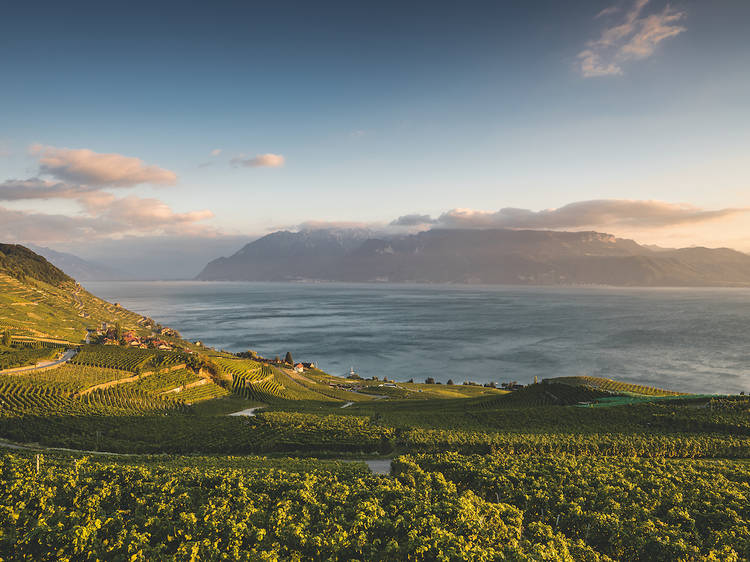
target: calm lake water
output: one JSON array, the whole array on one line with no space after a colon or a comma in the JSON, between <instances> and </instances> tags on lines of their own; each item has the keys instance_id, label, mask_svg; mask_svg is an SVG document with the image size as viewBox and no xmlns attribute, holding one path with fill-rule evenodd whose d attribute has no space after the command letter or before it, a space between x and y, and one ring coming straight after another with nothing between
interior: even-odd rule
<instances>
[{"instance_id":1,"label":"calm lake water","mask_svg":"<svg viewBox=\"0 0 750 562\"><path fill-rule=\"evenodd\" d=\"M93 293L179 330L187 338L229 351L255 350L268 358L291 351L295 360L313 361L332 374L346 374L352 366L360 375L421 380L430 375L441 381L517 381L522 383L553 376L592 375L695 393L733 393L750 390L750 289L666 289L548 288L451 286L170 282L90 282L85 285Z\"/></svg>"}]
</instances>

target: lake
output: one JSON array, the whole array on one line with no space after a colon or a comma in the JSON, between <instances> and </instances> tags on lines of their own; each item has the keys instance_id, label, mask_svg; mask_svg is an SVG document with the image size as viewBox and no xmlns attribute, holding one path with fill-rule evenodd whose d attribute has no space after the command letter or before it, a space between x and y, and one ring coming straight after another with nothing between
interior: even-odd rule
<instances>
[{"instance_id":1,"label":"lake","mask_svg":"<svg viewBox=\"0 0 750 562\"><path fill-rule=\"evenodd\" d=\"M733 393L750 390L750 289L557 288L370 284L215 283L191 282L88 282L84 285L93 293L179 330L184 337L233 352L252 349L267 357L282 356L289 350L297 361L314 361L324 370L341 376L353 368L363 377L373 376L420 381L429 376L441 381L528 382L553 376L590 375L696 393Z\"/></svg>"}]
</instances>

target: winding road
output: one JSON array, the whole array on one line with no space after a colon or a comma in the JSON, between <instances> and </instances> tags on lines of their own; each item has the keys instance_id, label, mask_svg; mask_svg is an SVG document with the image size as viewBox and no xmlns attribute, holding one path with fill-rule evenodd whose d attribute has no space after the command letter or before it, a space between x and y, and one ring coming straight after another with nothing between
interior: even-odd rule
<instances>
[{"instance_id":1,"label":"winding road","mask_svg":"<svg viewBox=\"0 0 750 562\"><path fill-rule=\"evenodd\" d=\"M19 374L41 370L45 370L58 367L68 362L76 355L77 351L76 349L70 349L65 352L61 358L55 361L45 363L41 363L31 366L11 369L0 371L0 375L5 374Z\"/></svg>"}]
</instances>

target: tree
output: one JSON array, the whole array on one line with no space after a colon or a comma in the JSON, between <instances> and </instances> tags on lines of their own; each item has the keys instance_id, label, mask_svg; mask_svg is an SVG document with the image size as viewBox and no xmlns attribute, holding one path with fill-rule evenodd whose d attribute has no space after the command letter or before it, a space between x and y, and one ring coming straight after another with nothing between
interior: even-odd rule
<instances>
[{"instance_id":1,"label":"tree","mask_svg":"<svg viewBox=\"0 0 750 562\"><path fill-rule=\"evenodd\" d=\"M2 340L3 346L8 347L12 346L11 345L12 341L10 330L6 329L3 334L3 338Z\"/></svg>"},{"instance_id":2,"label":"tree","mask_svg":"<svg viewBox=\"0 0 750 562\"><path fill-rule=\"evenodd\" d=\"M122 339L122 328L119 322L115 324L115 330L114 335L116 340L119 341Z\"/></svg>"},{"instance_id":3,"label":"tree","mask_svg":"<svg viewBox=\"0 0 750 562\"><path fill-rule=\"evenodd\" d=\"M425 379L425 384L435 384L435 380L433 377L429 377Z\"/></svg>"},{"instance_id":4,"label":"tree","mask_svg":"<svg viewBox=\"0 0 750 562\"><path fill-rule=\"evenodd\" d=\"M452 379L449 379L446 384L449 385L454 385L454 383Z\"/></svg>"},{"instance_id":5,"label":"tree","mask_svg":"<svg viewBox=\"0 0 750 562\"><path fill-rule=\"evenodd\" d=\"M287 352L285 356L285 360L284 361L285 363L293 365L294 364L291 352Z\"/></svg>"}]
</instances>

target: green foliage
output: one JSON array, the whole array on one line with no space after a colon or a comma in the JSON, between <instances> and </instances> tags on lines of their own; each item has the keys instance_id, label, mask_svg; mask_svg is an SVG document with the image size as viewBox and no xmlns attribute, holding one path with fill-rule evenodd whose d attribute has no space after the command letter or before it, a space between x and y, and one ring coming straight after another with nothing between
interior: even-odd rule
<instances>
[{"instance_id":1,"label":"green foliage","mask_svg":"<svg viewBox=\"0 0 750 562\"><path fill-rule=\"evenodd\" d=\"M32 458L7 454L0 462L0 556L14 558L22 553L34 559L235 560L448 560L530 559L542 551L551 559L598 560L594 551L553 531L548 525L538 524L524 531L522 511L510 505L485 501L470 491L460 492L439 473L426 473L416 470L394 479L320 469L302 472L271 468L217 468L198 459L180 468L149 463L129 465L86 458L65 463L45 458L38 475Z\"/></svg>"},{"instance_id":2,"label":"green foliage","mask_svg":"<svg viewBox=\"0 0 750 562\"><path fill-rule=\"evenodd\" d=\"M291 352L287 352L285 356L284 362L287 364L292 365L294 364Z\"/></svg>"},{"instance_id":3,"label":"green foliage","mask_svg":"<svg viewBox=\"0 0 750 562\"><path fill-rule=\"evenodd\" d=\"M727 461L677 461L559 455L550 456L522 455L461 456L455 453L398 458L394 464L394 472L408 474L414 471L438 471L458 486L459 490L472 491L487 501L507 503L523 511L524 525L542 523L554 528L570 540L580 540L600 554L619 560L663 560L748 559L750 555L750 505L746 500L750 487L750 469L747 464Z\"/></svg>"}]
</instances>

